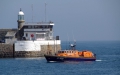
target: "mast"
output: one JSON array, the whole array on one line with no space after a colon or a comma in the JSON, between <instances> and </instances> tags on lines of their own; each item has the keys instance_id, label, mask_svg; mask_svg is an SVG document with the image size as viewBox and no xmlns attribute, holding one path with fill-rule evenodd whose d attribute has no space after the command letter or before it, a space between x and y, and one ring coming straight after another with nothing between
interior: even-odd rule
<instances>
[{"instance_id":1,"label":"mast","mask_svg":"<svg viewBox=\"0 0 120 75\"><path fill-rule=\"evenodd\" d=\"M54 53L56 53L56 40L54 36Z\"/></svg>"},{"instance_id":2,"label":"mast","mask_svg":"<svg viewBox=\"0 0 120 75\"><path fill-rule=\"evenodd\" d=\"M45 2L45 23L46 21L46 6L47 4Z\"/></svg>"},{"instance_id":3,"label":"mast","mask_svg":"<svg viewBox=\"0 0 120 75\"><path fill-rule=\"evenodd\" d=\"M67 33L68 43L68 48L66 49L70 49L70 42L68 34ZM66 45L67 45L67 44L66 43Z\"/></svg>"},{"instance_id":4,"label":"mast","mask_svg":"<svg viewBox=\"0 0 120 75\"><path fill-rule=\"evenodd\" d=\"M33 21L33 3L31 7L32 7L32 23Z\"/></svg>"}]
</instances>

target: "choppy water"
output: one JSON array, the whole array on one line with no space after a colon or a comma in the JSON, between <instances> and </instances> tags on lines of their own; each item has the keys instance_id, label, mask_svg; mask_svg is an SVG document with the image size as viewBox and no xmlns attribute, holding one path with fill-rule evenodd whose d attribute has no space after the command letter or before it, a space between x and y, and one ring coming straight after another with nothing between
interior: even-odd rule
<instances>
[{"instance_id":1,"label":"choppy water","mask_svg":"<svg viewBox=\"0 0 120 75\"><path fill-rule=\"evenodd\" d=\"M1 58L0 61L0 75L120 75L120 41L118 42L77 42L77 49L81 50L85 49L90 50L95 53L96 53L97 57L97 60L92 62L72 62L54 63L47 63L44 57L38 58L9 58L5 59ZM67 48L66 42L63 42L62 44L62 48L65 49Z\"/></svg>"}]
</instances>

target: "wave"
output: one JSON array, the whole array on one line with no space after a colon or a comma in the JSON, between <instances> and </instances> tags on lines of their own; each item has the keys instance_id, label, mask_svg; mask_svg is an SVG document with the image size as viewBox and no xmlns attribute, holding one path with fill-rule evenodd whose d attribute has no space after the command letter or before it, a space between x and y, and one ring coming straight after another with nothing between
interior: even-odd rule
<instances>
[{"instance_id":1,"label":"wave","mask_svg":"<svg viewBox=\"0 0 120 75\"><path fill-rule=\"evenodd\" d=\"M104 61L102 60L95 60L98 61Z\"/></svg>"}]
</instances>

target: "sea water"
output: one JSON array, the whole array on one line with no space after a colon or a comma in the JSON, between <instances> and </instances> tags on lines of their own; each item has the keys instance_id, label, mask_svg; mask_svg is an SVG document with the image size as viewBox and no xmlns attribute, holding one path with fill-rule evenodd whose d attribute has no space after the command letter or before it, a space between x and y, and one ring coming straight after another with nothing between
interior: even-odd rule
<instances>
[{"instance_id":1,"label":"sea water","mask_svg":"<svg viewBox=\"0 0 120 75\"><path fill-rule=\"evenodd\" d=\"M97 60L95 61L89 61L75 62L71 62L53 63L47 63L46 59L44 57L34 58L0 58L0 75L120 75L120 41L116 41L92 42L88 41L90 42L77 42L76 45L76 49L81 50L89 50L96 54L97 58ZM68 42L62 42L62 49L69 49Z\"/></svg>"}]
</instances>

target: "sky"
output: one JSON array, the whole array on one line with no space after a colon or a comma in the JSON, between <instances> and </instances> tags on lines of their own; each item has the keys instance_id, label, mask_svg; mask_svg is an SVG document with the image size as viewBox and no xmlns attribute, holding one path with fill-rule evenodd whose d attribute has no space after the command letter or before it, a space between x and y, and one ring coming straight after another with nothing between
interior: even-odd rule
<instances>
[{"instance_id":1,"label":"sky","mask_svg":"<svg viewBox=\"0 0 120 75\"><path fill-rule=\"evenodd\" d=\"M70 40L83 41L120 41L120 0L0 0L0 29L11 28L17 28L17 25L18 13L20 10L21 7L25 15L25 22L38 22L45 21L45 3L47 4L46 7L46 21L52 21L55 23L54 30L54 36L59 36L62 41ZM33 21L32 18L32 14L33 16ZM33 10L32 8L33 6Z\"/></svg>"}]
</instances>

